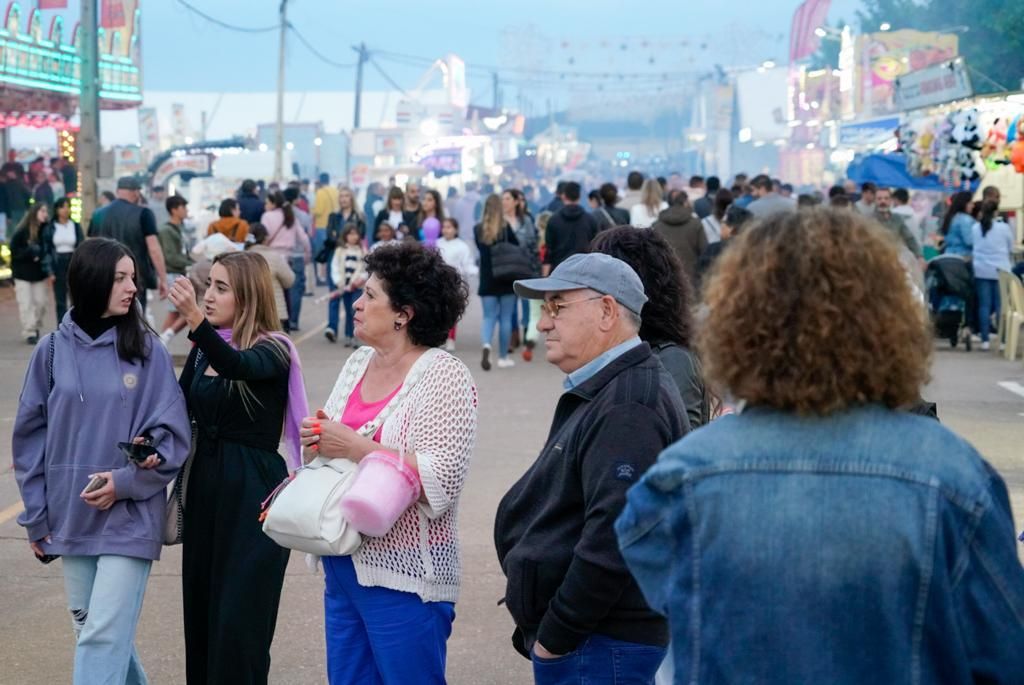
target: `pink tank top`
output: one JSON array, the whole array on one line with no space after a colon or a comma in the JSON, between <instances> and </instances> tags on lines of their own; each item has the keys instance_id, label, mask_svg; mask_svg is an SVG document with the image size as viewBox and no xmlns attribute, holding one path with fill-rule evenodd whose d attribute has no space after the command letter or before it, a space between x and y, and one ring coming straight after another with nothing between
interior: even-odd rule
<instances>
[{"instance_id":1,"label":"pink tank top","mask_svg":"<svg viewBox=\"0 0 1024 685\"><path fill-rule=\"evenodd\" d=\"M363 380L361 378L351 393L341 418L340 422L353 430L357 430L370 421L374 419L387 404L400 390L401 384L397 387L386 397L376 402L368 403L363 401L361 392ZM373 436L373 440L380 442L383 428L382 425Z\"/></svg>"}]
</instances>

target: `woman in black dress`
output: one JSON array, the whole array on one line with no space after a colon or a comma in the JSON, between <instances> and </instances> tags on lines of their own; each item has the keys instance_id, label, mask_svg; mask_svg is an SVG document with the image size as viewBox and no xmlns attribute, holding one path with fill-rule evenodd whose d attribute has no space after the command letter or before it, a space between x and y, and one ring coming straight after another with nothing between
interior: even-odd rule
<instances>
[{"instance_id":1,"label":"woman in black dress","mask_svg":"<svg viewBox=\"0 0 1024 685\"><path fill-rule=\"evenodd\" d=\"M210 683L266 683L270 665L270 650L289 551L278 546L263 533L259 519L261 501L300 464L299 423L308 412L297 354L289 340L280 333L269 266L259 254L227 253L214 260L201 312L190 282L184 277L175 282L169 297L188 323L195 346L188 359L180 382L198 431L195 453L188 482L183 525L183 584L187 681L190 685ZM283 426L289 459L287 463L277 452Z\"/></svg>"}]
</instances>

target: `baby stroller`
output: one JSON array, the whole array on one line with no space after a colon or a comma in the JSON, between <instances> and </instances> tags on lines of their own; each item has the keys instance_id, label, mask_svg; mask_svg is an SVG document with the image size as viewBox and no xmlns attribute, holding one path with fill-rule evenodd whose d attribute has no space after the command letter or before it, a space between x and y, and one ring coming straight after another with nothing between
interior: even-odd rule
<instances>
[{"instance_id":1,"label":"baby stroller","mask_svg":"<svg viewBox=\"0 0 1024 685\"><path fill-rule=\"evenodd\" d=\"M938 336L949 340L953 348L957 347L962 331L968 330L973 313L974 301L973 272L969 263L958 255L940 255L930 260L927 265L925 279L932 319ZM971 339L969 334L964 337L966 350L971 351Z\"/></svg>"}]
</instances>

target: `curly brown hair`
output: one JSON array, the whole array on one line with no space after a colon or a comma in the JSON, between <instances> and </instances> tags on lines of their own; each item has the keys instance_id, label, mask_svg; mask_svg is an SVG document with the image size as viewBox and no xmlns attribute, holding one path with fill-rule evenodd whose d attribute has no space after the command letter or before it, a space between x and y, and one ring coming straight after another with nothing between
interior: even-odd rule
<instances>
[{"instance_id":1,"label":"curly brown hair","mask_svg":"<svg viewBox=\"0 0 1024 685\"><path fill-rule=\"evenodd\" d=\"M893 409L917 401L921 387L928 379L932 345L924 308L912 289L891 238L866 218L848 211L814 208L798 213L781 213L760 222L735 240L721 258L705 293L710 316L697 335L707 379L720 391L752 404L805 414L827 415L854 405L879 402Z\"/></svg>"}]
</instances>

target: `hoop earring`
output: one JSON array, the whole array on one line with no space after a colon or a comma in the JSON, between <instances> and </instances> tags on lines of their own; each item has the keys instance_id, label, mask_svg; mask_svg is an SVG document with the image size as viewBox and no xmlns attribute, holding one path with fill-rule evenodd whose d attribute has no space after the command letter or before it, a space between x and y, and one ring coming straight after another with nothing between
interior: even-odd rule
<instances>
[{"instance_id":1,"label":"hoop earring","mask_svg":"<svg viewBox=\"0 0 1024 685\"><path fill-rule=\"evenodd\" d=\"M401 322L395 320L394 325L394 330L397 331L401 330L403 326Z\"/></svg>"}]
</instances>

